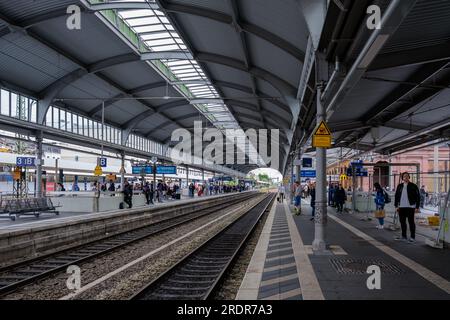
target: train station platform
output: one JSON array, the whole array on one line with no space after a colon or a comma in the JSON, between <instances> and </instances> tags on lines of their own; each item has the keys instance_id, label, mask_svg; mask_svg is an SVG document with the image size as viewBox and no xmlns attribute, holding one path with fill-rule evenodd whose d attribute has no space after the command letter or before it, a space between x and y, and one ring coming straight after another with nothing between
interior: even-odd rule
<instances>
[{"instance_id":1,"label":"train station platform","mask_svg":"<svg viewBox=\"0 0 450 320\"><path fill-rule=\"evenodd\" d=\"M239 193L232 193L170 201L153 205L128 209L86 214L70 214L64 213L59 216L49 214L47 218L22 217L14 222L5 220L0 225L0 265L9 264L15 261L30 258L79 245L108 236L132 230L173 217L220 205L243 198L255 192L251 190Z\"/></svg>"},{"instance_id":2,"label":"train station platform","mask_svg":"<svg viewBox=\"0 0 450 320\"><path fill-rule=\"evenodd\" d=\"M141 209L163 208L175 205L188 203L194 201L200 201L205 199L224 195L221 195L216 195L192 198L188 197L183 198L180 200L166 200L163 202L156 202L152 205L147 205L135 206L131 209L115 210L111 210L100 212L89 213L85 212L63 212L59 215L50 212L48 213L43 213L38 219L34 216L21 216L13 222L7 215L0 217L0 234L5 232L16 231L26 229L42 227L48 227L62 223L69 222L81 222L81 221L102 216L107 216L108 214L122 212L122 213L129 212L138 212L143 210Z\"/></svg>"},{"instance_id":3,"label":"train station platform","mask_svg":"<svg viewBox=\"0 0 450 320\"><path fill-rule=\"evenodd\" d=\"M449 249L441 250L425 246L425 236L418 234L417 243L411 244L394 241L399 231L378 230L374 221L362 221L359 216L346 213L338 215L333 208L328 208L328 223L326 231L328 248L328 252L319 254L313 252L312 245L314 238L314 223L311 219L311 208L308 203L303 203L303 212L301 216L294 216L287 202L274 204L256 248L237 296L238 300L377 300L450 300L450 271L447 267L450 262ZM380 282L380 289L372 289L372 274L367 273L368 266L377 266L381 269Z\"/></svg>"}]
</instances>

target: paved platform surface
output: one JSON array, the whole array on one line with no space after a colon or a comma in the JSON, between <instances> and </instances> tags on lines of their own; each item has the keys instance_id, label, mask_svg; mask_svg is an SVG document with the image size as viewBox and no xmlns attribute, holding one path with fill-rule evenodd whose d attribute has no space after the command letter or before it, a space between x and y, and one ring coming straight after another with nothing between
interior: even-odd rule
<instances>
[{"instance_id":1,"label":"paved platform surface","mask_svg":"<svg viewBox=\"0 0 450 320\"><path fill-rule=\"evenodd\" d=\"M117 211L104 211L106 212L92 213L71 213L65 212L58 215L51 213L42 213L39 218L32 216L21 216L13 222L5 215L1 216L0 221L0 233L5 232L34 228L44 226L50 226L62 222L80 221L91 218L100 217L103 215L113 212L119 212ZM171 206L172 205L177 205L210 198L224 196L233 194L235 193L225 194L191 198L186 198L179 200L167 200L161 203L156 202L154 205L149 205L148 208ZM133 207L133 209L127 209L121 210L119 211L125 213L131 210L142 209L146 208L146 206L142 206L140 207Z\"/></svg>"},{"instance_id":2,"label":"paved platform surface","mask_svg":"<svg viewBox=\"0 0 450 320\"><path fill-rule=\"evenodd\" d=\"M403 300L407 299L450 300L450 250L434 249L425 245L425 236L418 235L416 244L410 244L393 240L400 231L377 230L375 221L362 221L360 215L346 214L337 214L333 208L328 208L327 242L329 249L325 254L315 254L312 249L315 223L311 220L311 209L308 203L303 203L303 215L294 217L287 203L281 204L277 203L265 225L266 234L260 238L258 254L253 256L237 298L241 300L256 299L350 300ZM381 289L370 290L367 284L370 276L367 272L368 266L377 265L381 271L380 281ZM257 268L258 263L264 266ZM260 273L255 277L255 271Z\"/></svg>"}]
</instances>

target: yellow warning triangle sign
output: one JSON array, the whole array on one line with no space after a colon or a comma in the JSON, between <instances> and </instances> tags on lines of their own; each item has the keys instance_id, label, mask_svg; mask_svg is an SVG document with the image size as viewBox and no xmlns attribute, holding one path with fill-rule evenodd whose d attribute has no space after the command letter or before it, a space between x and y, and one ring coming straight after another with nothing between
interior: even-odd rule
<instances>
[{"instance_id":1,"label":"yellow warning triangle sign","mask_svg":"<svg viewBox=\"0 0 450 320\"><path fill-rule=\"evenodd\" d=\"M316 130L314 134L316 136L331 136L331 132L328 126L325 121L322 121L319 126Z\"/></svg>"},{"instance_id":2,"label":"yellow warning triangle sign","mask_svg":"<svg viewBox=\"0 0 450 320\"><path fill-rule=\"evenodd\" d=\"M94 170L94 175L97 176L101 176L103 173L102 169L98 164Z\"/></svg>"}]
</instances>

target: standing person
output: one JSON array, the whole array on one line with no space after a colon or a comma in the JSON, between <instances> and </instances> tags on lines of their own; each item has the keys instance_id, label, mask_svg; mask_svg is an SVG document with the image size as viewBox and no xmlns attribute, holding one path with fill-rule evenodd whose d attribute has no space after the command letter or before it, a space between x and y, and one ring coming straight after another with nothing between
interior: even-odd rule
<instances>
[{"instance_id":1,"label":"standing person","mask_svg":"<svg viewBox=\"0 0 450 320\"><path fill-rule=\"evenodd\" d=\"M77 192L81 191L80 190L80 189L77 183L76 182L73 184L72 191Z\"/></svg>"},{"instance_id":2,"label":"standing person","mask_svg":"<svg viewBox=\"0 0 450 320\"><path fill-rule=\"evenodd\" d=\"M386 203L386 199L385 192L379 183L375 183L374 186L376 193L375 200L376 210L375 217L378 219L379 223L377 226L378 229L384 229L385 212L384 209Z\"/></svg>"},{"instance_id":3,"label":"standing person","mask_svg":"<svg viewBox=\"0 0 450 320\"><path fill-rule=\"evenodd\" d=\"M299 181L296 181L294 187L294 211L295 215L301 215L301 196L302 190L301 185Z\"/></svg>"},{"instance_id":4,"label":"standing person","mask_svg":"<svg viewBox=\"0 0 450 320\"><path fill-rule=\"evenodd\" d=\"M149 182L146 182L143 188L143 190L146 200L147 205L153 204L152 194L150 184Z\"/></svg>"},{"instance_id":5,"label":"standing person","mask_svg":"<svg viewBox=\"0 0 450 320\"><path fill-rule=\"evenodd\" d=\"M312 216L311 221L314 221L315 217L316 203L316 192L315 183L313 182L310 187L311 204L312 210Z\"/></svg>"},{"instance_id":6,"label":"standing person","mask_svg":"<svg viewBox=\"0 0 450 320\"><path fill-rule=\"evenodd\" d=\"M425 186L423 185L420 190L420 208L424 208L425 200L427 197L428 196L426 190L425 191Z\"/></svg>"},{"instance_id":7,"label":"standing person","mask_svg":"<svg viewBox=\"0 0 450 320\"><path fill-rule=\"evenodd\" d=\"M158 181L157 188L157 197L159 203L163 202L163 185L161 181Z\"/></svg>"},{"instance_id":8,"label":"standing person","mask_svg":"<svg viewBox=\"0 0 450 320\"><path fill-rule=\"evenodd\" d=\"M336 190L334 196L334 202L336 206L338 214L339 213L343 213L343 208L344 204L347 199L346 191L345 190L341 184L340 184L338 188Z\"/></svg>"},{"instance_id":9,"label":"standing person","mask_svg":"<svg viewBox=\"0 0 450 320\"><path fill-rule=\"evenodd\" d=\"M133 188L131 184L126 180L123 187L124 201L129 207L130 209L132 208L132 204Z\"/></svg>"},{"instance_id":10,"label":"standing person","mask_svg":"<svg viewBox=\"0 0 450 320\"><path fill-rule=\"evenodd\" d=\"M280 202L283 203L284 199L285 191L285 186L282 184L281 183L278 189Z\"/></svg>"},{"instance_id":11,"label":"standing person","mask_svg":"<svg viewBox=\"0 0 450 320\"><path fill-rule=\"evenodd\" d=\"M334 200L335 190L334 186L330 183L328 187L328 204L330 207L334 207L335 205Z\"/></svg>"},{"instance_id":12,"label":"standing person","mask_svg":"<svg viewBox=\"0 0 450 320\"><path fill-rule=\"evenodd\" d=\"M420 195L419 188L414 183L410 182L410 174L406 172L402 174L403 183L398 185L395 195L395 207L398 213L402 231L402 237L396 237L396 240L408 241L410 243L415 243L415 228L416 230L415 221L415 213L419 213L420 201ZM407 219L409 225L411 236L408 240L407 236Z\"/></svg>"},{"instance_id":13,"label":"standing person","mask_svg":"<svg viewBox=\"0 0 450 320\"><path fill-rule=\"evenodd\" d=\"M110 180L110 184L108 188L108 191L113 192L115 192L116 191L115 184L113 180Z\"/></svg>"}]
</instances>

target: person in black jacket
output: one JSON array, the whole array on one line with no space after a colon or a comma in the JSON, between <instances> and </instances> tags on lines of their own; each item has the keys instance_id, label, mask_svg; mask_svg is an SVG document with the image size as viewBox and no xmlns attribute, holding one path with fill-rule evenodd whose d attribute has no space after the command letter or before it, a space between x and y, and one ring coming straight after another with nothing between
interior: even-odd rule
<instances>
[{"instance_id":1,"label":"person in black jacket","mask_svg":"<svg viewBox=\"0 0 450 320\"><path fill-rule=\"evenodd\" d=\"M403 183L398 186L395 195L395 207L399 215L400 225L401 223L402 236L395 239L397 240L407 241L410 243L415 243L415 213L419 213L420 201L420 194L418 186L411 182L410 181L410 174L406 172L402 174ZM409 225L411 236L408 241L407 236L407 219Z\"/></svg>"},{"instance_id":2,"label":"person in black jacket","mask_svg":"<svg viewBox=\"0 0 450 320\"><path fill-rule=\"evenodd\" d=\"M345 202L347 197L346 192L342 185L340 184L338 188L335 192L334 197L334 203L336 204L337 212L339 213L343 213L343 206Z\"/></svg>"},{"instance_id":3,"label":"person in black jacket","mask_svg":"<svg viewBox=\"0 0 450 320\"><path fill-rule=\"evenodd\" d=\"M124 202L128 205L130 209L132 208L132 204L133 188L131 184L126 180L125 181L123 190L124 198Z\"/></svg>"},{"instance_id":4,"label":"person in black jacket","mask_svg":"<svg viewBox=\"0 0 450 320\"><path fill-rule=\"evenodd\" d=\"M314 221L315 217L316 203L316 188L315 183L312 183L310 187L311 204L310 204L312 208L312 216L311 221Z\"/></svg>"}]
</instances>

